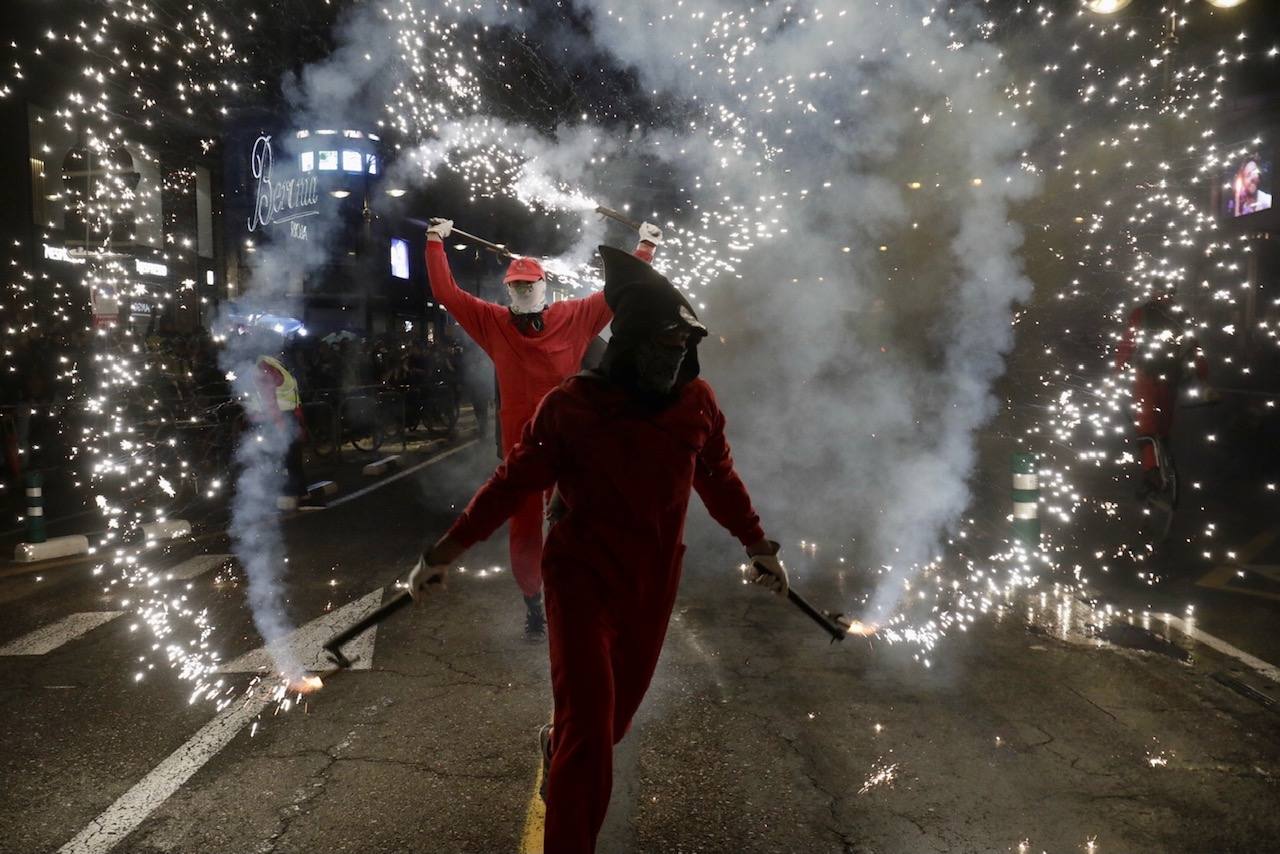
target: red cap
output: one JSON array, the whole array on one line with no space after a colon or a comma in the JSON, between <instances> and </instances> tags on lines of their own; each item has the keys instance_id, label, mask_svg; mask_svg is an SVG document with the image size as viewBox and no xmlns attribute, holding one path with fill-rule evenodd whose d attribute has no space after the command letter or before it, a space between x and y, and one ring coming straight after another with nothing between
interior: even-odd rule
<instances>
[{"instance_id":1,"label":"red cap","mask_svg":"<svg viewBox=\"0 0 1280 854\"><path fill-rule=\"evenodd\" d=\"M504 277L504 284L509 284L513 282L533 282L545 277L542 266L536 259L529 257L517 257L510 264Z\"/></svg>"}]
</instances>

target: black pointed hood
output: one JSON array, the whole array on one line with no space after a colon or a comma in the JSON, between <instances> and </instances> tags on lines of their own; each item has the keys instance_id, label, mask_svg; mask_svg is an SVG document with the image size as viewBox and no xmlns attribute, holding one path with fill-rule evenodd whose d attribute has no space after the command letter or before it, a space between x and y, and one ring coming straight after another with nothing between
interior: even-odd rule
<instances>
[{"instance_id":1,"label":"black pointed hood","mask_svg":"<svg viewBox=\"0 0 1280 854\"><path fill-rule=\"evenodd\" d=\"M599 369L614 380L630 386L631 353L640 344L663 331L682 326L691 333L677 380L676 390L699 375L700 369L697 356L697 345L708 333L688 301L674 285L649 264L629 253L603 244L598 248L604 263L604 297L615 316L611 324L611 338Z\"/></svg>"}]
</instances>

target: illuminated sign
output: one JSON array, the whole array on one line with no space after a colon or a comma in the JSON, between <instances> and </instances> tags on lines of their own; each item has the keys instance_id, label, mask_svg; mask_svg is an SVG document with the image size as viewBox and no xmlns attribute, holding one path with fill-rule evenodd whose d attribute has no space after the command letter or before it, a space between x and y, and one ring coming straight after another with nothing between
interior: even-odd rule
<instances>
[{"instance_id":1,"label":"illuminated sign","mask_svg":"<svg viewBox=\"0 0 1280 854\"><path fill-rule=\"evenodd\" d=\"M48 260L54 260L66 263L75 264L81 264L85 263L83 258L72 257L64 247L43 244L43 257Z\"/></svg>"},{"instance_id":2,"label":"illuminated sign","mask_svg":"<svg viewBox=\"0 0 1280 854\"><path fill-rule=\"evenodd\" d=\"M274 223L292 222L318 215L319 196L316 176L296 176L278 180L273 174L274 162L270 136L261 136L255 142L251 156L252 173L255 180L255 194L253 212L248 221L248 230L252 232ZM320 168L324 168L322 152Z\"/></svg>"},{"instance_id":3,"label":"illuminated sign","mask_svg":"<svg viewBox=\"0 0 1280 854\"><path fill-rule=\"evenodd\" d=\"M323 151L318 152L318 167L320 171L336 171L338 168L338 152L335 150Z\"/></svg>"},{"instance_id":4,"label":"illuminated sign","mask_svg":"<svg viewBox=\"0 0 1280 854\"><path fill-rule=\"evenodd\" d=\"M139 259L135 259L135 269L141 275L146 275L163 277L168 275L167 265L160 263L152 262Z\"/></svg>"},{"instance_id":5,"label":"illuminated sign","mask_svg":"<svg viewBox=\"0 0 1280 854\"><path fill-rule=\"evenodd\" d=\"M362 156L360 152L352 150L342 150L342 163L344 172L359 173L363 171Z\"/></svg>"}]
</instances>

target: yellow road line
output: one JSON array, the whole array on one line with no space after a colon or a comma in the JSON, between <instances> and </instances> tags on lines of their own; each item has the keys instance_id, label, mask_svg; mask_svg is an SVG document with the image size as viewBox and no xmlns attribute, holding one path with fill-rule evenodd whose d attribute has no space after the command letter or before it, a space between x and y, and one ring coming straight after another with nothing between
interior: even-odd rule
<instances>
[{"instance_id":1,"label":"yellow road line","mask_svg":"<svg viewBox=\"0 0 1280 854\"><path fill-rule=\"evenodd\" d=\"M539 794L542 778L541 762L539 762L533 785L530 801L526 809L526 818L521 839L520 854L543 854L543 843L545 819L545 806Z\"/></svg>"}]
</instances>

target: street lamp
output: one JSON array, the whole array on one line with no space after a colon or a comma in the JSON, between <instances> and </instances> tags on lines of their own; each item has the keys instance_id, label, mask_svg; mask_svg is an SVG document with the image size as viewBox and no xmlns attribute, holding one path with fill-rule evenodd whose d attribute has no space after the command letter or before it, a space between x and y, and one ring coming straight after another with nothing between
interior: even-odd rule
<instances>
[{"instance_id":1,"label":"street lamp","mask_svg":"<svg viewBox=\"0 0 1280 854\"><path fill-rule=\"evenodd\" d=\"M1131 0L1085 0L1084 4L1086 8L1093 12L1101 14L1112 14L1121 10L1130 4Z\"/></svg>"},{"instance_id":2,"label":"street lamp","mask_svg":"<svg viewBox=\"0 0 1280 854\"><path fill-rule=\"evenodd\" d=\"M1100 14L1113 14L1122 10L1131 4L1131 0L1084 0L1084 5L1089 11ZM1211 5L1218 8L1232 8L1242 5L1246 0L1206 0Z\"/></svg>"}]
</instances>

